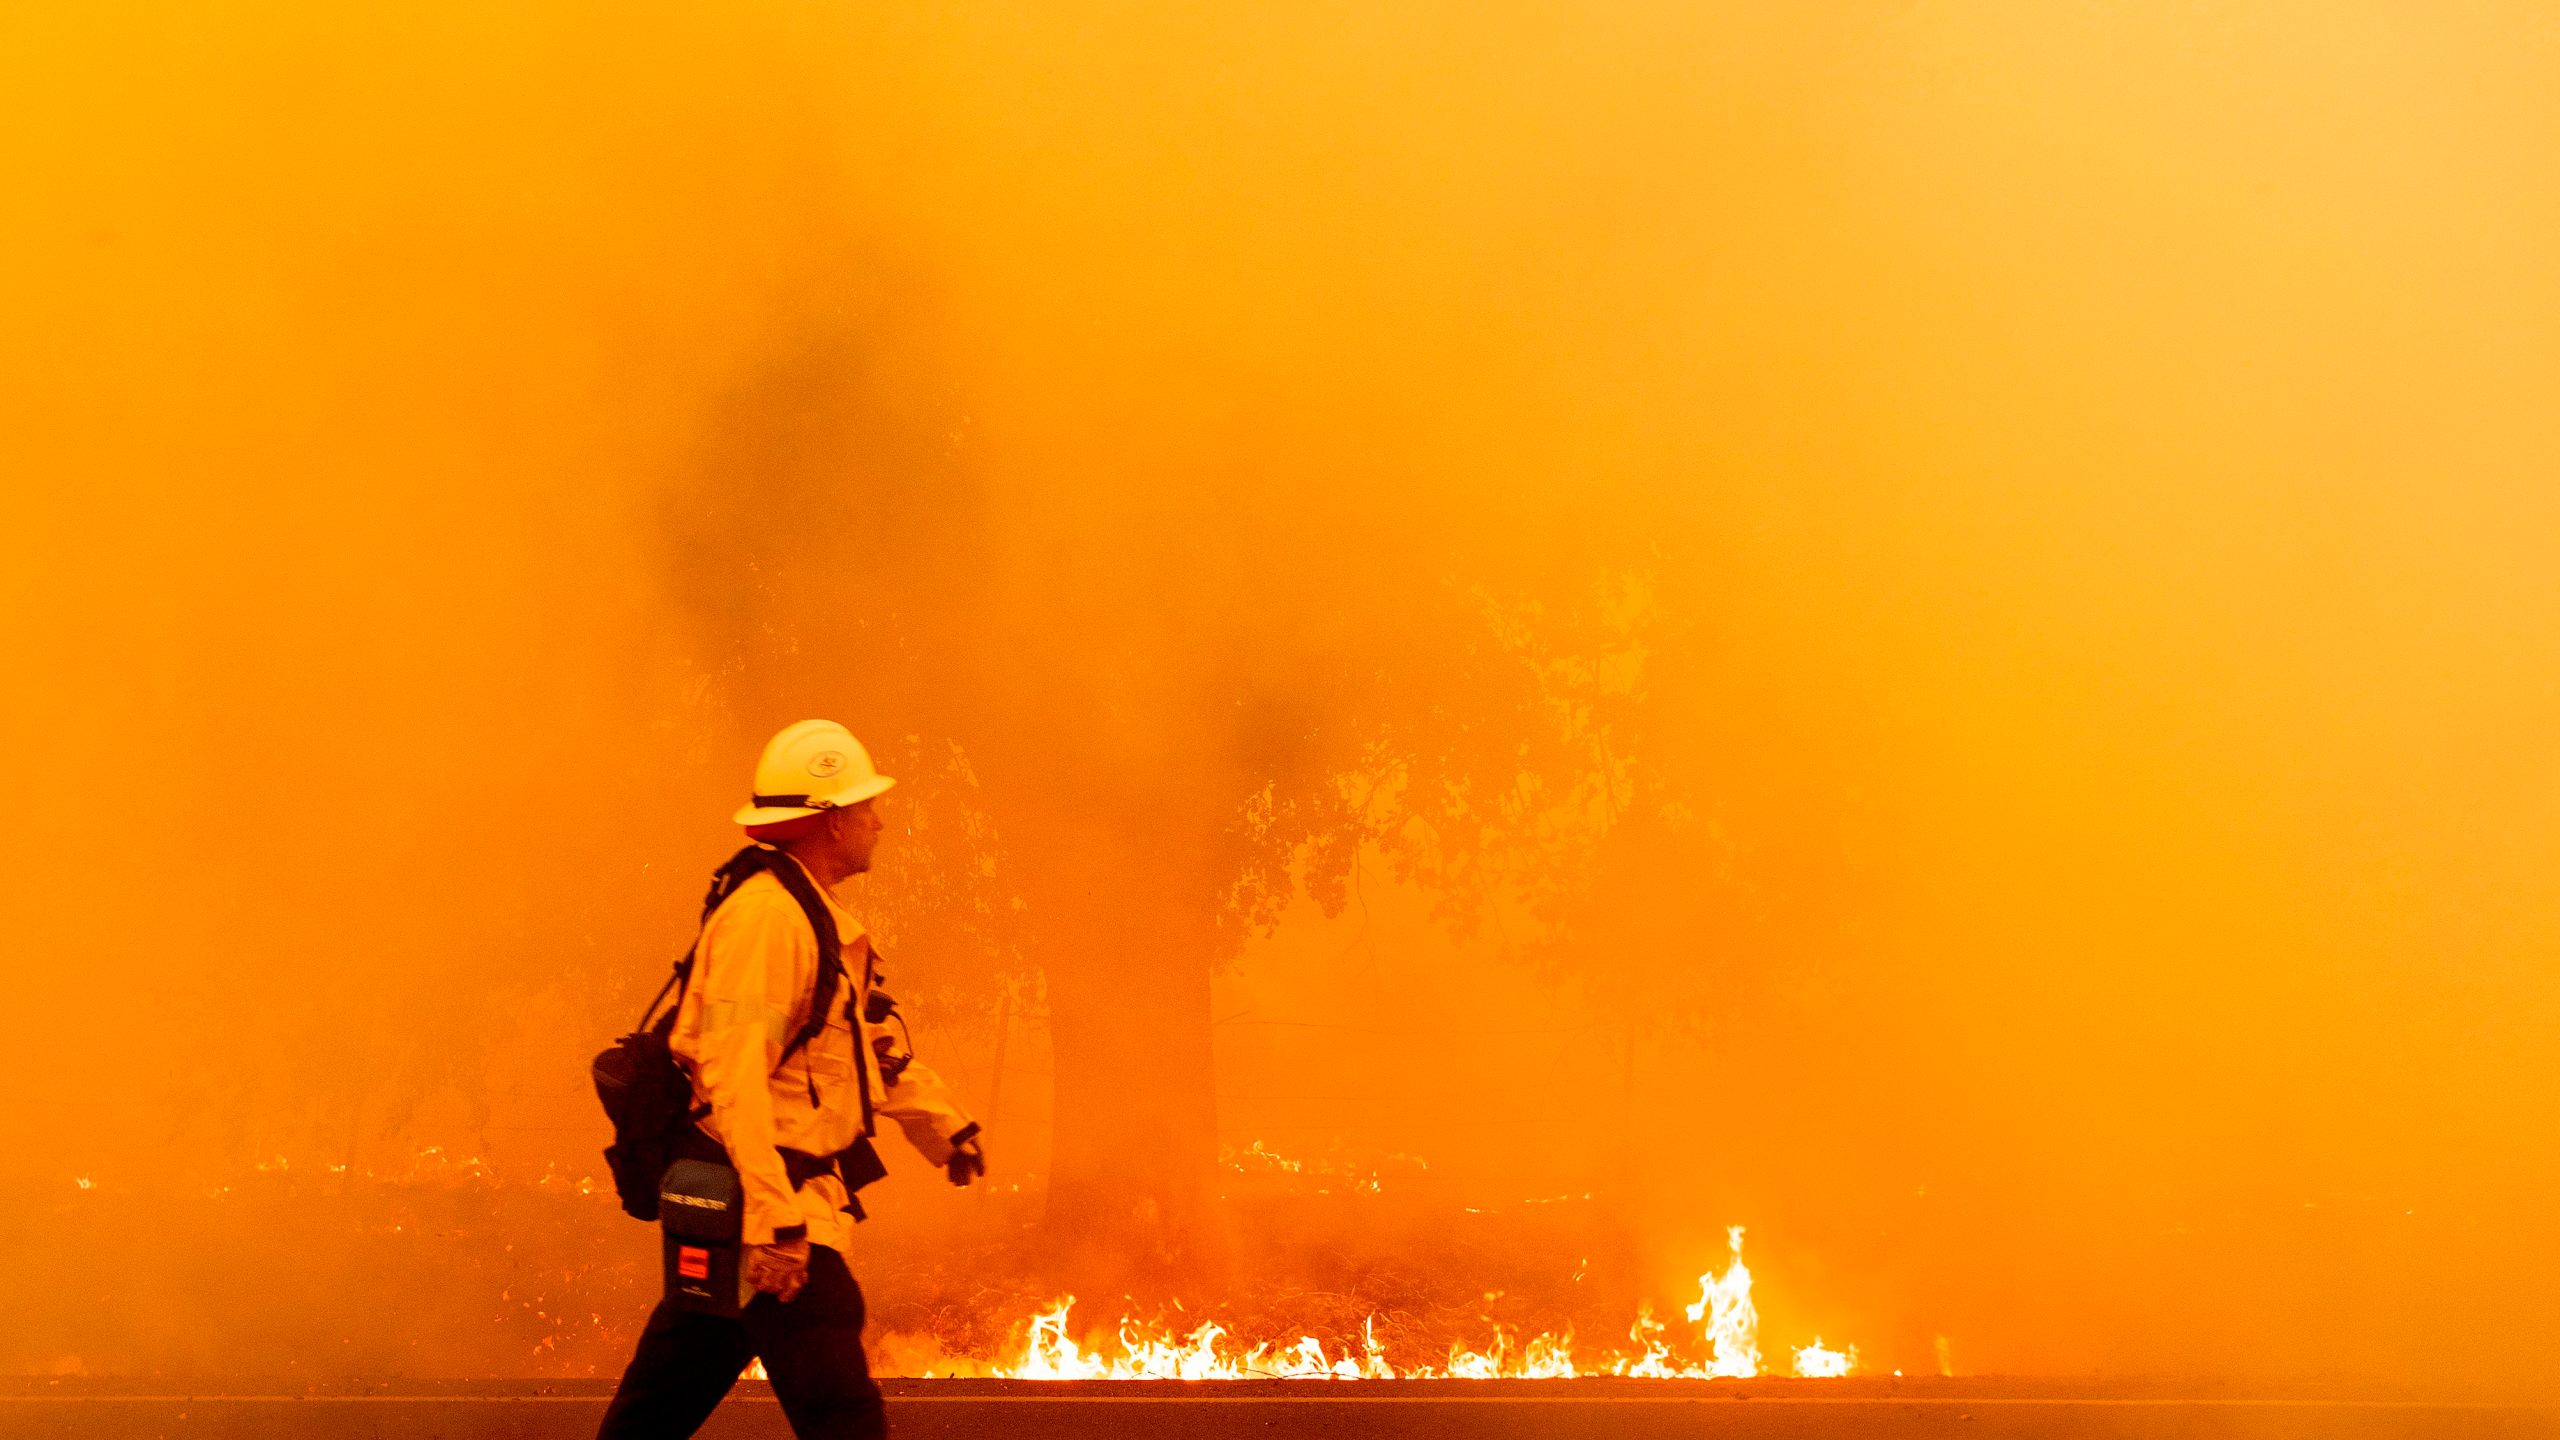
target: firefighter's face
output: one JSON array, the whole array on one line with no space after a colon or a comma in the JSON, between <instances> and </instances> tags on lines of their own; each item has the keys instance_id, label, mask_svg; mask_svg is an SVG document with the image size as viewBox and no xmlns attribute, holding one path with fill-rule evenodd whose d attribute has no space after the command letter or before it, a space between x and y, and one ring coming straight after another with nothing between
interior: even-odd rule
<instances>
[{"instance_id":1,"label":"firefighter's face","mask_svg":"<svg viewBox=\"0 0 2560 1440\"><path fill-rule=\"evenodd\" d=\"M861 802L829 813L827 834L848 872L859 874L870 869L873 853L885 827L875 811L876 799Z\"/></svg>"}]
</instances>

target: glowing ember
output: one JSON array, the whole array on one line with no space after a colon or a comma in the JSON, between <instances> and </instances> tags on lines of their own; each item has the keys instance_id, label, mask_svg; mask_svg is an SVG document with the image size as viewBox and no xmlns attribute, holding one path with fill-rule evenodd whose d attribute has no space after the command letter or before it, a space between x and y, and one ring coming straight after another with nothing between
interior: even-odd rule
<instances>
[{"instance_id":1,"label":"glowing ember","mask_svg":"<svg viewBox=\"0 0 2560 1440\"><path fill-rule=\"evenodd\" d=\"M1546 1379L1601 1375L1635 1378L1749 1378L1759 1374L1758 1318L1751 1296L1752 1276L1741 1260L1742 1228L1727 1231L1733 1257L1723 1273L1700 1276L1700 1300L1686 1308L1699 1350L1683 1356L1649 1306L1642 1308L1629 1332L1635 1351L1576 1359L1573 1333L1542 1333L1525 1341L1498 1324L1482 1349L1453 1344L1443 1364L1392 1365L1371 1316L1364 1322L1358 1342L1332 1348L1313 1335L1244 1346L1214 1320L1181 1333L1124 1315L1109 1346L1079 1342L1070 1324L1075 1297L1066 1295L1029 1320L1019 1356L986 1372L1001 1378L1031 1380L1446 1379ZM1834 1352L1819 1339L1793 1351L1795 1374L1809 1379L1847 1376L1855 1366L1856 1347Z\"/></svg>"},{"instance_id":2,"label":"glowing ember","mask_svg":"<svg viewBox=\"0 0 2560 1440\"><path fill-rule=\"evenodd\" d=\"M1359 1195L1379 1195L1389 1174L1404 1178L1429 1170L1428 1161L1404 1153L1356 1155L1330 1154L1313 1158L1302 1158L1277 1152L1258 1139L1239 1149L1222 1145L1219 1154L1221 1165L1238 1176L1257 1181L1278 1182L1282 1188L1324 1195L1341 1192Z\"/></svg>"}]
</instances>

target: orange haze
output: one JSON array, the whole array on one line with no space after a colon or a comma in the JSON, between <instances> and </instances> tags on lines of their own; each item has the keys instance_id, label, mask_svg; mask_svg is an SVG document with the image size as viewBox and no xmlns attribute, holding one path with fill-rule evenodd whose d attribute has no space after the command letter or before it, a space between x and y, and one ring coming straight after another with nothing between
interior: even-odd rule
<instances>
[{"instance_id":1,"label":"orange haze","mask_svg":"<svg viewBox=\"0 0 2560 1440\"><path fill-rule=\"evenodd\" d=\"M1052 984L1060 1019L1098 1038L1055 1063L1061 1145L1374 1143L1491 1184L1610 1190L1658 1277L1695 1276L1747 1222L1769 1308L1923 1370L1941 1334L1964 1369L2560 1382L2547 1320L2560 1260L2560 190L2560 33L2529 4L1735 5L98 4L0 14L0 750L8 1027L0 1178L43 1213L0 1239L39 1246L72 1175L219 1174L257 1158L449 1145L522 1167L591 1164L582 1064L677 947L762 735L808 713L838 716L916 774L910 817L992 816L1034 927L965 963L921 941L904 961L969 1089L987 1091L1000 980L1086 974L1106 999L1178 953L1161 1048ZM1375 722L1438 735L1485 613L1595 614L1630 592L1646 630L1641 774L1679 777L1537 961L1505 950L1503 924L1433 924L1433 877L1374 857L1339 913L1299 900L1234 953L1223 841L1266 772L1323 779ZM1018 1037L995 1153L1021 1177L1047 1170L1046 1051ZM1131 1113L1069 1104L1128 1069ZM0 1345L0 1365L55 1364L45 1336ZM920 938L944 892L904 879Z\"/></svg>"}]
</instances>

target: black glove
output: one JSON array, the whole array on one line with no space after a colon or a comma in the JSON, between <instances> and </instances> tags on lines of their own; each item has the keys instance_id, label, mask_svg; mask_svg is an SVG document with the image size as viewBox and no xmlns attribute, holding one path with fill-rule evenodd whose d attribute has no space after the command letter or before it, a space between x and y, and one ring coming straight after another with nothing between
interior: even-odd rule
<instances>
[{"instance_id":1,"label":"black glove","mask_svg":"<svg viewBox=\"0 0 2560 1440\"><path fill-rule=\"evenodd\" d=\"M975 1178L984 1176L986 1169L985 1160L977 1140L974 1136L957 1144L946 1162L946 1171L953 1186L965 1187Z\"/></svg>"},{"instance_id":2,"label":"black glove","mask_svg":"<svg viewBox=\"0 0 2560 1440\"><path fill-rule=\"evenodd\" d=\"M875 1056L884 1084L894 1086L900 1082L903 1072L912 1061L912 1055L900 1052L897 1047L897 1037L882 1035L872 1039Z\"/></svg>"}]
</instances>

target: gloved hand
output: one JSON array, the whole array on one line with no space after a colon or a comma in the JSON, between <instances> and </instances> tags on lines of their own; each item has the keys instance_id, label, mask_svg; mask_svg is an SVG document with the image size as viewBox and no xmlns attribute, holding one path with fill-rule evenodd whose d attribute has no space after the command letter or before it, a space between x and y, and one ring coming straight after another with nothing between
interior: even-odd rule
<instances>
[{"instance_id":1,"label":"gloved hand","mask_svg":"<svg viewBox=\"0 0 2560 1440\"><path fill-rule=\"evenodd\" d=\"M810 1247L805 1239L784 1243L747 1246L745 1260L746 1277L755 1290L775 1294L782 1303L789 1303L807 1282Z\"/></svg>"},{"instance_id":2,"label":"gloved hand","mask_svg":"<svg viewBox=\"0 0 2560 1440\"><path fill-rule=\"evenodd\" d=\"M893 1086L899 1083L905 1069L913 1058L898 1047L898 1037L884 1034L873 1038L872 1042L878 1069L884 1084Z\"/></svg>"},{"instance_id":3,"label":"gloved hand","mask_svg":"<svg viewBox=\"0 0 2560 1440\"><path fill-rule=\"evenodd\" d=\"M982 1177L986 1172L986 1163L977 1138L973 1136L955 1147L946 1163L946 1171L953 1186L966 1187L973 1178Z\"/></svg>"}]
</instances>

